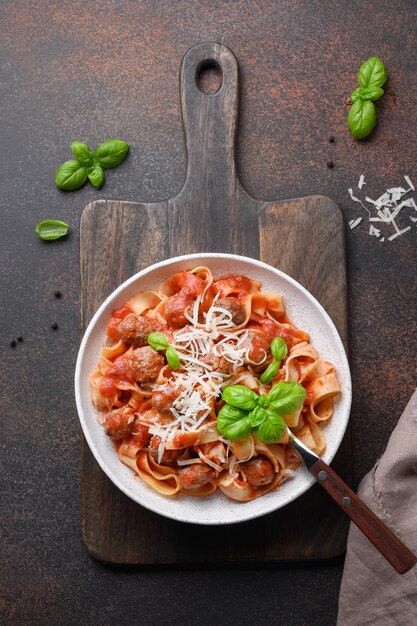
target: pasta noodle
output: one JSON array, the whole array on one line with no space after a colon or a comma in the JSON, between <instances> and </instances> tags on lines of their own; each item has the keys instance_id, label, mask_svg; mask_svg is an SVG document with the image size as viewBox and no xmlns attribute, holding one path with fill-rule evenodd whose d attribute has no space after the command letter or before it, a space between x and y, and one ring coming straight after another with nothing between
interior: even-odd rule
<instances>
[{"instance_id":1,"label":"pasta noodle","mask_svg":"<svg viewBox=\"0 0 417 626\"><path fill-rule=\"evenodd\" d=\"M204 497L218 490L234 500L249 501L279 487L282 482L292 477L299 461L290 444L287 429L276 443L265 445L254 430L249 436L231 442L217 431L217 415L224 404L222 393L227 386L239 384L260 395L267 395L273 386L281 381L301 384L307 395L299 409L283 417L288 427L315 453L322 454L326 445L322 427L332 418L334 399L341 393L334 366L320 357L310 342L309 335L296 327L287 317L282 297L277 294L261 291L261 283L241 275L229 275L214 279L208 267L201 266L169 277L157 290L138 293L113 313L107 328L108 337L96 368L90 376L92 402L98 410L106 433L114 442L120 461L129 467L154 490L165 496L189 495ZM261 383L261 375L272 361L270 345L277 336L286 343L288 351L272 381L267 384ZM168 344L179 356L179 366L176 370L167 357ZM150 345L153 332L166 343L156 349Z\"/></svg>"}]
</instances>

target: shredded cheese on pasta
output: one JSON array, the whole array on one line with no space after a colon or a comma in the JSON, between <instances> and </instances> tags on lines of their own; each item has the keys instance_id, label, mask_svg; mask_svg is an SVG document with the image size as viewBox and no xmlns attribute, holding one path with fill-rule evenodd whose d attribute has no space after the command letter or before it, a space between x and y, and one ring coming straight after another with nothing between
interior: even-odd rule
<instances>
[{"instance_id":1,"label":"shredded cheese on pasta","mask_svg":"<svg viewBox=\"0 0 417 626\"><path fill-rule=\"evenodd\" d=\"M170 277L155 291L142 292L132 297L120 310L114 311L108 330L109 340L102 349L99 363L90 376L93 403L102 411L101 422L109 435L115 439L120 460L135 471L151 488L166 496L174 496L180 492L195 496L206 496L219 489L228 497L242 501L251 500L279 487L280 483L292 477L299 461L285 439L269 446L262 443L254 432L244 439L231 442L217 431L217 415L222 405L222 391L229 385L241 384L260 394L268 394L272 383L261 384L260 375L272 357L269 348L272 336L285 337L289 353L281 363L277 380L299 383L305 387L308 399L299 410L283 418L302 441L319 455L326 446L321 427L333 416L333 399L340 391L334 366L321 358L310 343L308 335L288 321L280 295L260 291L261 283L244 276L228 276L214 280L208 267L199 267ZM176 352L180 361L179 370L173 370L162 355L146 344L152 328L167 335L169 344ZM257 474L264 468L267 473L267 482L257 480ZM169 303L173 316L170 323Z\"/></svg>"},{"instance_id":2,"label":"shredded cheese on pasta","mask_svg":"<svg viewBox=\"0 0 417 626\"><path fill-rule=\"evenodd\" d=\"M199 295L192 308L192 315L186 315L191 325L174 333L174 346L180 358L182 370L171 374L177 388L184 390L173 402L171 409L174 418L168 425L154 424L150 427L149 432L162 438L158 450L158 461L161 462L167 440L173 438L178 430L191 432L199 429L211 412L213 401L220 398L223 389L229 385L236 384L245 379L245 374L235 377L217 372L213 372L213 367L200 359L210 354L225 358L233 367L234 372L243 364L248 349L242 346L248 335L248 330L234 331L230 311L216 305L217 297L205 315L205 323L199 323L199 307L202 303Z\"/></svg>"}]
</instances>

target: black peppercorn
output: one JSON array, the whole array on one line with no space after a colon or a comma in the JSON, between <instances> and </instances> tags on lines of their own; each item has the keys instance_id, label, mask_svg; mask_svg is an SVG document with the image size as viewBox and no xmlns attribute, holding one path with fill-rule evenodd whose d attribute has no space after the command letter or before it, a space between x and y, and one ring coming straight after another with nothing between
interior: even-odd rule
<instances>
[{"instance_id":1,"label":"black peppercorn","mask_svg":"<svg viewBox=\"0 0 417 626\"><path fill-rule=\"evenodd\" d=\"M58 290L57 289L54 293L55 297L57 298L61 298L62 295L60 291Z\"/></svg>"},{"instance_id":2,"label":"black peppercorn","mask_svg":"<svg viewBox=\"0 0 417 626\"><path fill-rule=\"evenodd\" d=\"M13 348L17 347L15 346L17 345L15 340L12 340L10 344L11 347Z\"/></svg>"},{"instance_id":3,"label":"black peppercorn","mask_svg":"<svg viewBox=\"0 0 417 626\"><path fill-rule=\"evenodd\" d=\"M332 136L330 136L329 139L329 143L333 143L335 142L335 138Z\"/></svg>"},{"instance_id":4,"label":"black peppercorn","mask_svg":"<svg viewBox=\"0 0 417 626\"><path fill-rule=\"evenodd\" d=\"M55 330L58 329L58 325L57 322L53 322L52 324L51 322L51 328Z\"/></svg>"},{"instance_id":5,"label":"black peppercorn","mask_svg":"<svg viewBox=\"0 0 417 626\"><path fill-rule=\"evenodd\" d=\"M23 342L23 337L19 335L17 338L18 343L19 342Z\"/></svg>"},{"instance_id":6,"label":"black peppercorn","mask_svg":"<svg viewBox=\"0 0 417 626\"><path fill-rule=\"evenodd\" d=\"M332 169L334 167L334 163L331 159L329 162L328 160L326 164L328 168Z\"/></svg>"}]
</instances>

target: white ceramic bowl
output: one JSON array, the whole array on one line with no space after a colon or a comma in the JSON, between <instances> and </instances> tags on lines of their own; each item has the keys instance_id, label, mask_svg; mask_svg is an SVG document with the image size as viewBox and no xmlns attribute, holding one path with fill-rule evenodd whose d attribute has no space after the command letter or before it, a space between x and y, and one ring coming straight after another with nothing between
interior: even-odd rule
<instances>
[{"instance_id":1,"label":"white ceramic bowl","mask_svg":"<svg viewBox=\"0 0 417 626\"><path fill-rule=\"evenodd\" d=\"M156 288L168 277L180 271L202 265L209 266L215 278L229 273L242 274L261 281L263 290L282 294L288 316L297 326L310 334L312 343L321 356L335 365L342 391L335 404L334 414L329 424L323 430L328 445L322 459L328 463L332 460L342 440L348 421L351 402L351 380L347 358L340 337L328 314L309 292L287 275L262 262L249 258L235 255L201 253L172 258L151 266L131 277L113 292L100 307L89 324L80 347L75 374L75 395L81 425L86 439L99 465L116 486L136 502L148 509L178 521L202 524L228 524L252 519L283 507L304 493L314 482L313 478L302 466L297 470L294 478L284 483L278 491L269 493L250 502L242 503L230 500L219 491L205 499L180 495L175 498L168 498L155 492L129 469L120 462L113 445L98 422L90 397L89 376L97 364L106 336L106 329L112 310L121 306L132 296L142 291Z\"/></svg>"}]
</instances>

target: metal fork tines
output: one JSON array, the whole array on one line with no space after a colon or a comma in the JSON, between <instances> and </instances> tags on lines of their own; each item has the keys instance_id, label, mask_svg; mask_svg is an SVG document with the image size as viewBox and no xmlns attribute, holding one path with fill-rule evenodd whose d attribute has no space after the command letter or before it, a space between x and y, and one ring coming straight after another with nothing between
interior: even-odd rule
<instances>
[{"instance_id":1,"label":"metal fork tines","mask_svg":"<svg viewBox=\"0 0 417 626\"><path fill-rule=\"evenodd\" d=\"M319 456L314 453L306 446L288 429L289 434L291 443L296 451L299 455L305 464L308 469L309 469L319 460Z\"/></svg>"}]
</instances>

